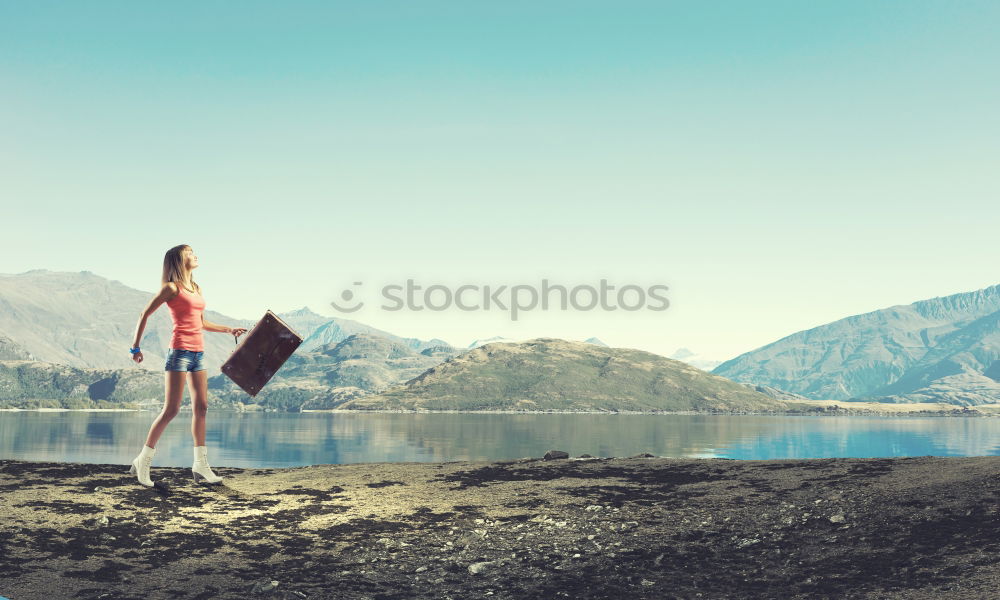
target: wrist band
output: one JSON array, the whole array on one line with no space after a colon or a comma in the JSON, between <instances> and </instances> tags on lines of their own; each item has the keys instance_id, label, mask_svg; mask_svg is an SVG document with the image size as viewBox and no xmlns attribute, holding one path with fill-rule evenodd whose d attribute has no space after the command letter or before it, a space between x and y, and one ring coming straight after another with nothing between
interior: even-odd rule
<instances>
[{"instance_id":1,"label":"wrist band","mask_svg":"<svg viewBox=\"0 0 1000 600\"><path fill-rule=\"evenodd\" d=\"M139 347L129 348L130 353L134 355L141 351Z\"/></svg>"}]
</instances>

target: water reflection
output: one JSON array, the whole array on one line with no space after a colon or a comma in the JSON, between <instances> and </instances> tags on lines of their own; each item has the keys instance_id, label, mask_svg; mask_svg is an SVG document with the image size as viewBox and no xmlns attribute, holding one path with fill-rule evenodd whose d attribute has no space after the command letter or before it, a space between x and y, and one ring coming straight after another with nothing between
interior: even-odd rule
<instances>
[{"instance_id":1,"label":"water reflection","mask_svg":"<svg viewBox=\"0 0 1000 600\"><path fill-rule=\"evenodd\" d=\"M845 457L903 456L976 456L1000 454L1000 421L990 418L952 417L784 417L781 430L767 435L746 434L717 448L720 455L741 459Z\"/></svg>"},{"instance_id":2,"label":"water reflection","mask_svg":"<svg viewBox=\"0 0 1000 600\"><path fill-rule=\"evenodd\" d=\"M209 413L207 436L211 463L216 466L275 467L346 463L507 459L541 455L549 449L563 449L572 455L627 456L643 452L672 457L720 457L746 459L895 456L967 456L1000 454L1000 419L976 417L832 417L676 415L458 414L228 413ZM128 464L141 448L155 412L43 412L0 412L0 457L30 460ZM190 466L192 459L191 412L182 412L170 425L157 446L156 466Z\"/></svg>"}]
</instances>

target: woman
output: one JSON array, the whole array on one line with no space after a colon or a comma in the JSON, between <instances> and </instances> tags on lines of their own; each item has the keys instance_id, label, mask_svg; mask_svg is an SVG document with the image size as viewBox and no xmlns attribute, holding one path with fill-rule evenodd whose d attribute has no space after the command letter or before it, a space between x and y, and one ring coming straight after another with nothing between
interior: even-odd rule
<instances>
[{"instance_id":1,"label":"woman","mask_svg":"<svg viewBox=\"0 0 1000 600\"><path fill-rule=\"evenodd\" d=\"M198 267L198 260L191 247L183 243L168 250L164 258L161 282L162 287L157 296L151 300L141 314L130 351L135 362L142 363L143 356L139 348L139 342L149 317L164 301L169 308L174 325L173 333L167 353L165 372L165 405L150 428L144 448L132 462L130 473L137 475L139 483L150 488L154 485L149 475L156 443L169 422L178 414L183 397L184 380L186 375L193 408L192 433L194 440L194 461L191 474L196 482L201 479L213 484L221 483L222 479L213 472L208 463L205 442L207 403L207 373L203 364L203 341L202 330L234 334L237 338L248 330L241 328L232 328L203 320L205 301L198 284L192 278L193 270Z\"/></svg>"}]
</instances>

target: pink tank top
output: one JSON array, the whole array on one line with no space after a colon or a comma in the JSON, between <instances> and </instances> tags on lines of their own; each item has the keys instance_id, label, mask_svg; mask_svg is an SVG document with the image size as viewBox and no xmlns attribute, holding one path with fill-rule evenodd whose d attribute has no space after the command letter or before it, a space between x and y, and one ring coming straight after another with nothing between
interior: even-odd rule
<instances>
[{"instance_id":1,"label":"pink tank top","mask_svg":"<svg viewBox=\"0 0 1000 600\"><path fill-rule=\"evenodd\" d=\"M169 347L176 349L185 349L193 351L203 351L202 314L206 304L204 298L199 294L195 294L188 291L180 284L175 282L179 291L174 297L166 302L169 308L174 325L173 333Z\"/></svg>"}]
</instances>

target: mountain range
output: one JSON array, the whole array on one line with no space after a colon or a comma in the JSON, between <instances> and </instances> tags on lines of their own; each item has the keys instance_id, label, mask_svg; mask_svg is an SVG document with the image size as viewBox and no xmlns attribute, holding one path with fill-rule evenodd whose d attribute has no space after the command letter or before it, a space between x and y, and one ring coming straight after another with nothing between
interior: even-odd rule
<instances>
[{"instance_id":1,"label":"mountain range","mask_svg":"<svg viewBox=\"0 0 1000 600\"><path fill-rule=\"evenodd\" d=\"M976 291L950 295L887 308L849 317L791 335L725 362L714 369L713 373L737 381L768 386L814 399L879 401L884 402L943 402L962 405L977 405L1000 402L1000 284Z\"/></svg>"},{"instance_id":2,"label":"mountain range","mask_svg":"<svg viewBox=\"0 0 1000 600\"><path fill-rule=\"evenodd\" d=\"M683 347L676 350L669 358L682 361L703 370L710 371L722 363L724 361L709 359L692 351L687 348Z\"/></svg>"},{"instance_id":3,"label":"mountain range","mask_svg":"<svg viewBox=\"0 0 1000 600\"><path fill-rule=\"evenodd\" d=\"M391 407L468 409L494 407L552 409L569 406L587 410L699 410L711 408L773 410L762 398L792 404L808 399L829 401L934 402L968 405L1000 403L1000 290L999 286L885 308L799 332L720 364L709 374L685 363L698 364L700 356L682 347L670 359L636 350L609 348L595 337L582 342L545 338L516 342L502 338L477 340L462 350L437 339L404 338L348 319L322 317L305 307L279 315L306 339L260 395L252 401L218 371L234 345L230 336L205 334L211 393L219 402L242 404L252 402L280 409ZM130 343L137 318L152 295L87 272L71 273L36 270L0 278L0 401L55 397L79 402L160 401L163 357L172 326L167 309L160 308L151 318L142 342L146 361L136 366L124 350ZM251 328L254 322L207 311L209 321ZM737 383L737 388L723 386L725 380Z\"/></svg>"}]
</instances>

